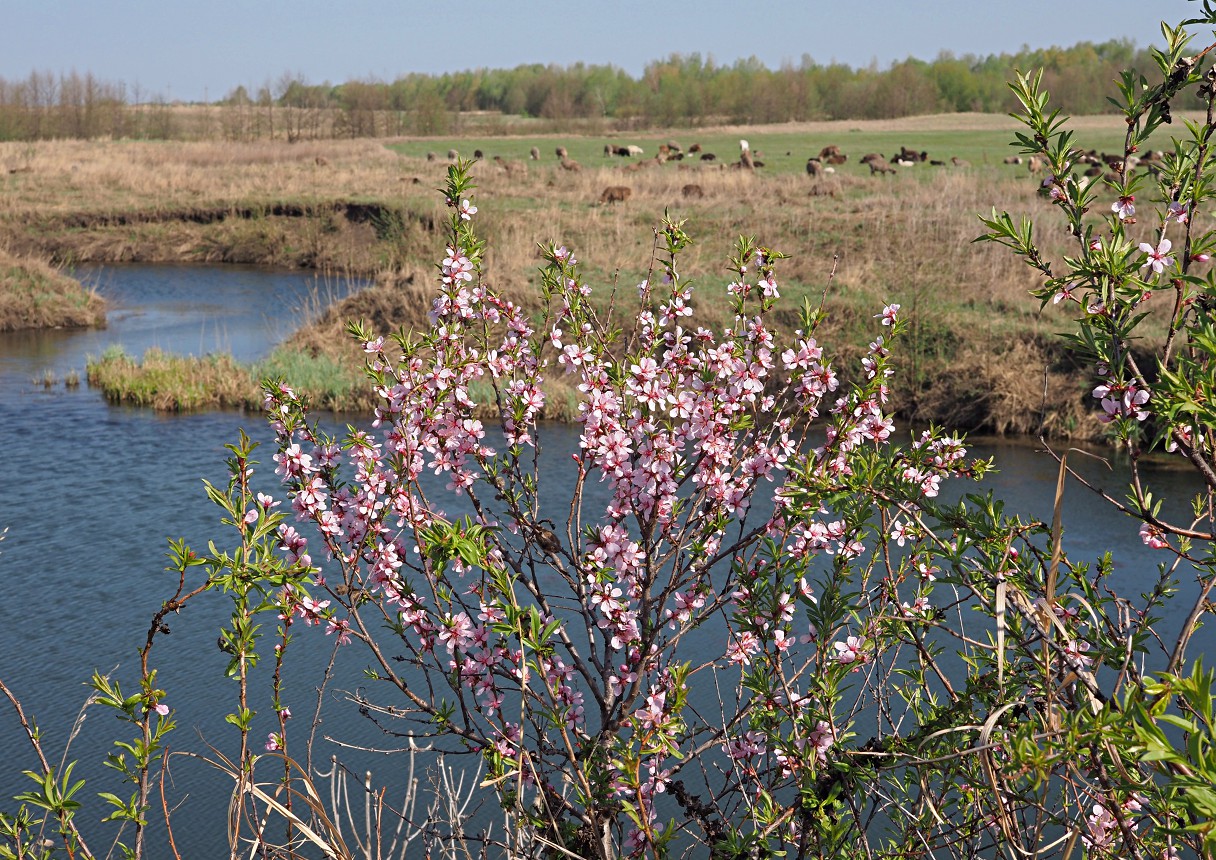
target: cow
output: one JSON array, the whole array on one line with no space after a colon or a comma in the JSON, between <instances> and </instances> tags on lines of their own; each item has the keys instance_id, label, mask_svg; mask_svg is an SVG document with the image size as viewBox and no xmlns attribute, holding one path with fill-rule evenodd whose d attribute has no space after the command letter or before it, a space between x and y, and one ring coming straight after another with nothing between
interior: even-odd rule
<instances>
[{"instance_id":1,"label":"cow","mask_svg":"<svg viewBox=\"0 0 1216 860\"><path fill-rule=\"evenodd\" d=\"M699 158L703 161L710 162L714 162L716 159L716 155L711 152L701 152Z\"/></svg>"},{"instance_id":2,"label":"cow","mask_svg":"<svg viewBox=\"0 0 1216 860\"><path fill-rule=\"evenodd\" d=\"M822 161L827 161L830 163L844 163L842 162L830 162L830 158L834 156L843 156L838 145L829 145L822 148L818 157Z\"/></svg>"},{"instance_id":3,"label":"cow","mask_svg":"<svg viewBox=\"0 0 1216 860\"><path fill-rule=\"evenodd\" d=\"M538 147L534 146L530 150L530 156L531 160L540 160L540 151Z\"/></svg>"},{"instance_id":4,"label":"cow","mask_svg":"<svg viewBox=\"0 0 1216 860\"><path fill-rule=\"evenodd\" d=\"M555 151L557 158L560 160L568 157L568 154L566 148L562 146L558 146Z\"/></svg>"},{"instance_id":5,"label":"cow","mask_svg":"<svg viewBox=\"0 0 1216 860\"><path fill-rule=\"evenodd\" d=\"M447 154L448 161L454 161L458 159L459 155L458 151L455 149L450 149Z\"/></svg>"},{"instance_id":6,"label":"cow","mask_svg":"<svg viewBox=\"0 0 1216 860\"><path fill-rule=\"evenodd\" d=\"M890 165L882 155L877 153L869 153L861 158L861 162L869 166L872 176L876 173L896 173L895 168L891 167Z\"/></svg>"},{"instance_id":7,"label":"cow","mask_svg":"<svg viewBox=\"0 0 1216 860\"><path fill-rule=\"evenodd\" d=\"M823 165L821 160L817 158L809 158L806 164L806 171L809 176L815 179L823 173Z\"/></svg>"},{"instance_id":8,"label":"cow","mask_svg":"<svg viewBox=\"0 0 1216 860\"><path fill-rule=\"evenodd\" d=\"M642 147L635 145L629 145L625 147L627 156L634 157L643 155L644 151Z\"/></svg>"},{"instance_id":9,"label":"cow","mask_svg":"<svg viewBox=\"0 0 1216 860\"><path fill-rule=\"evenodd\" d=\"M1043 170L1046 165L1046 160L1040 156L1032 155L1027 161L1027 169L1032 174L1036 174Z\"/></svg>"},{"instance_id":10,"label":"cow","mask_svg":"<svg viewBox=\"0 0 1216 860\"><path fill-rule=\"evenodd\" d=\"M601 204L614 204L618 202L623 202L629 199L632 194L632 188L625 186L609 186L604 188L599 199Z\"/></svg>"},{"instance_id":11,"label":"cow","mask_svg":"<svg viewBox=\"0 0 1216 860\"><path fill-rule=\"evenodd\" d=\"M841 165L845 163L848 157L846 154L836 153L837 154L832 154L823 159L828 165Z\"/></svg>"},{"instance_id":12,"label":"cow","mask_svg":"<svg viewBox=\"0 0 1216 860\"><path fill-rule=\"evenodd\" d=\"M969 162L956 156L952 156L950 160L953 166L959 168L967 168L971 166Z\"/></svg>"},{"instance_id":13,"label":"cow","mask_svg":"<svg viewBox=\"0 0 1216 860\"><path fill-rule=\"evenodd\" d=\"M582 167L578 162L567 158L561 160L560 165L562 169L573 172L581 171Z\"/></svg>"},{"instance_id":14,"label":"cow","mask_svg":"<svg viewBox=\"0 0 1216 860\"><path fill-rule=\"evenodd\" d=\"M492 160L509 175L513 175L517 173L527 176L527 167L523 162L517 161L506 161L501 156L495 155Z\"/></svg>"},{"instance_id":15,"label":"cow","mask_svg":"<svg viewBox=\"0 0 1216 860\"><path fill-rule=\"evenodd\" d=\"M694 198L699 199L704 197L704 192L701 186L697 184L686 184L681 188L682 197L686 199Z\"/></svg>"}]
</instances>

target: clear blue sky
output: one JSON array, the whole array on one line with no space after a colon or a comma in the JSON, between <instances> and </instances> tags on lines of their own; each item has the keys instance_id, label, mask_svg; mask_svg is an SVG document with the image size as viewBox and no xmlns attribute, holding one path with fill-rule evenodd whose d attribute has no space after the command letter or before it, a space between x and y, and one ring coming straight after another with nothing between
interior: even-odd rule
<instances>
[{"instance_id":1,"label":"clear blue sky","mask_svg":"<svg viewBox=\"0 0 1216 860\"><path fill-rule=\"evenodd\" d=\"M753 55L771 69L808 55L817 63L840 62L856 67L876 62L881 69L909 56L932 61L942 50L980 55L1127 37L1140 47L1160 43L1159 20L1175 23L1194 13L1198 4L1181 0L772 0L565 0L440 0L295 0L0 0L0 77L13 81L36 71L92 73L102 79L179 100L218 99L239 84L254 88L296 73L312 84L360 79L392 80L410 72L434 73L485 67L507 69L523 63L611 64L637 76L648 61L695 52L724 65Z\"/></svg>"}]
</instances>

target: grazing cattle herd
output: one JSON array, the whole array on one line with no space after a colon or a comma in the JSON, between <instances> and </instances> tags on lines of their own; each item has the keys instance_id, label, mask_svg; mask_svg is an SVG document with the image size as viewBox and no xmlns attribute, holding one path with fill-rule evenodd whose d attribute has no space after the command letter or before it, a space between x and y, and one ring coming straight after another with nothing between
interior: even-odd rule
<instances>
[{"instance_id":1,"label":"grazing cattle herd","mask_svg":"<svg viewBox=\"0 0 1216 860\"><path fill-rule=\"evenodd\" d=\"M752 147L747 139L739 139L739 156L736 162L719 162L715 154L705 150L701 143L694 143L686 149L674 140L659 144L653 156L645 159L646 151L640 145L609 142L603 145L603 157L630 159L628 163L616 169L630 173L670 162L696 159L701 164L679 165L679 170L719 170L736 169L750 174L765 165L760 152ZM935 167L971 168L971 162L957 156L933 160L927 151L904 145L889 158L882 153L870 152L857 159L857 163L869 168L869 176L895 174L900 169L925 164ZM1163 153L1152 151L1125 159L1121 156L1077 151L1077 164L1086 166L1084 176L1096 178L1104 175L1111 180L1117 180L1123 170L1142 165L1151 173L1159 169ZM828 177L849 161L849 156L836 143L824 147L805 161L805 172L813 181ZM609 185L602 190L598 200L601 205L624 203L632 197L634 189L625 185ZM1032 174L1039 174L1047 168L1045 160L1038 156L1023 157L1015 155L1002 158L1003 165L1024 166ZM493 155L491 159L494 165L509 176L527 177L528 171L525 161L504 159L501 155ZM569 157L566 147L558 145L554 151L560 168L567 172L581 172L584 166ZM703 199L707 194L702 184L688 183L681 186L681 196L685 199ZM829 183L826 190L818 184L811 186L810 195L835 194L835 184ZM528 160L541 161L541 150L533 145L528 152ZM459 151L452 149L447 152L448 161L459 159ZM426 152L427 161L437 161L440 157L434 152ZM475 161L485 158L479 148L474 153ZM329 163L318 156L315 163L323 166ZM1052 181L1049 176L1043 183L1045 188Z\"/></svg>"}]
</instances>

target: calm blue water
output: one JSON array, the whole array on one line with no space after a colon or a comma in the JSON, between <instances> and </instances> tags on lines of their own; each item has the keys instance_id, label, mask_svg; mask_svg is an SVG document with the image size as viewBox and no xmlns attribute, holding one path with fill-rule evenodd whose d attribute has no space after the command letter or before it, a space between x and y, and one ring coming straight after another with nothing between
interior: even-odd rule
<instances>
[{"instance_id":1,"label":"calm blue water","mask_svg":"<svg viewBox=\"0 0 1216 860\"><path fill-rule=\"evenodd\" d=\"M244 427L255 439L270 440L259 415L232 413L163 417L146 410L109 407L95 391L34 384L43 373L84 372L85 357L117 342L137 356L149 346L195 354L224 349L243 360L256 359L298 322L319 289L309 276L233 268L135 267L99 270L95 281L115 306L105 331L0 334L0 491L0 528L9 527L0 549L0 583L4 590L4 624L0 629L0 673L44 731L48 754L57 759L75 714L89 693L84 685L93 670L112 671L129 687L137 673L136 651L151 616L175 585L164 569L168 537L183 537L196 546L223 534L218 511L204 497L201 481L226 482L224 446ZM237 687L222 677L226 658L216 647L216 633L229 612L224 600L212 597L169 619L172 635L161 639L155 657L180 727L170 741L172 748L205 752L209 743L231 754L233 731L222 720ZM1148 587L1162 557L1143 548L1133 526L1113 520L1104 502L1074 485L1067 495L1066 548L1073 558L1091 558L1110 549L1117 555L1116 584ZM224 799L232 784L202 763L183 757L173 761L174 790L186 799L173 816L179 845L187 858L226 856ZM1055 463L1026 444L990 440L972 448L995 457L1002 472L989 483L1010 508L1049 520L1056 475ZM395 745L354 714L336 691L359 684L360 659L344 653L338 662L339 679L328 693L321 733L379 749ZM120 724L93 708L70 750L89 789L128 794L99 763ZM21 769L35 766L32 754L5 702L0 707L0 798L25 789ZM329 654L327 639L311 635L305 658L288 678L287 700L300 722L316 707L315 683ZM566 475L577 430L568 426L543 429L545 474ZM1187 471L1162 468L1154 474L1171 508L1182 509L1194 486ZM402 759L343 751L354 766L402 783ZM1090 460L1083 467L1117 497L1123 496L1122 473ZM81 823L91 833L104 810L95 804ZM337 748L321 742L325 757ZM167 855L155 846L149 856Z\"/></svg>"}]
</instances>

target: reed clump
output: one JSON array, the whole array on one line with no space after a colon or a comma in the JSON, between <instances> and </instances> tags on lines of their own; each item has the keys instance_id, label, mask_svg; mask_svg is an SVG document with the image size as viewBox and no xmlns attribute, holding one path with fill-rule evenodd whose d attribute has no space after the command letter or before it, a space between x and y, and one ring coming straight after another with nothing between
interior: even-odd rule
<instances>
[{"instance_id":1,"label":"reed clump","mask_svg":"<svg viewBox=\"0 0 1216 860\"><path fill-rule=\"evenodd\" d=\"M258 383L248 370L227 355L181 356L167 353L157 348L149 348L140 361L128 355L119 347L111 347L99 358L89 360L86 367L87 381L91 387L98 388L109 401L118 404L150 407L162 412L188 412L206 409L247 408L260 402Z\"/></svg>"},{"instance_id":2,"label":"reed clump","mask_svg":"<svg viewBox=\"0 0 1216 860\"><path fill-rule=\"evenodd\" d=\"M42 260L22 255L14 255L0 248L0 332L24 329L80 327L105 325L105 302L99 295Z\"/></svg>"}]
</instances>

